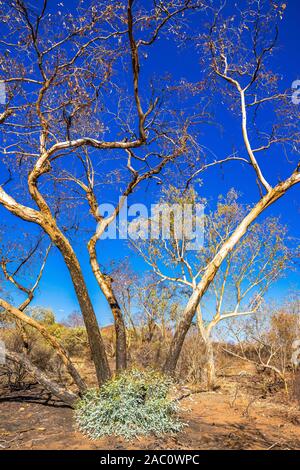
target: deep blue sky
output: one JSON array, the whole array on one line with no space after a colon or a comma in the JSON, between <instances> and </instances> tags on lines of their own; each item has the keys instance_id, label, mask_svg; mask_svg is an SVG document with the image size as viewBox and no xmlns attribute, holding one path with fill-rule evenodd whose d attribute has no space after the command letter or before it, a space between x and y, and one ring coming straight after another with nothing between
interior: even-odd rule
<instances>
[{"instance_id":1,"label":"deep blue sky","mask_svg":"<svg viewBox=\"0 0 300 470\"><path fill-rule=\"evenodd\" d=\"M62 318L78 307L75 295L70 281L68 272L61 257L57 251L53 250L49 258L45 272L33 304L53 308L58 318ZM289 88L294 80L300 79L300 65L299 60L300 40L299 29L300 5L298 0L289 0L285 16L281 24L277 55L274 64L275 71L281 74L283 78L282 88ZM179 48L170 41L163 39L153 48L150 59L143 65L150 70L154 62L162 77L165 72L170 72L176 81L184 78L196 82L199 78L199 64L192 46L185 50ZM226 193L232 186L241 191L247 202L254 202L259 197L254 177L249 179L249 171L238 164L228 164L225 171L216 168L209 171L203 179L205 184L199 190L200 194L209 199L215 199L220 192ZM226 153L231 151L236 142L236 138L239 128L236 121L232 120L226 111L220 106L217 113L227 122L226 131L222 135L215 129L206 130L202 144L210 148L218 157L224 157ZM294 188L278 202L268 210L266 215L280 215L282 223L287 225L292 236L299 237L299 188ZM78 254L88 281L90 291L100 324L104 325L111 322L111 316L105 300L100 293L90 269L88 260L84 247L78 249ZM278 150L272 154L272 161L267 157L262 166L267 169L267 173L271 182L275 183L280 175L285 175L286 171L290 171L291 167ZM100 242L99 249L102 264L106 263L113 253L116 258L121 258L129 254L126 243L117 240ZM290 273L285 279L279 282L274 286L269 294L279 298L288 293L289 289L300 286L298 279L298 273ZM155 202L156 197L154 185L150 187L145 194L145 186L130 198L130 202ZM19 222L0 207L1 224L9 226L14 223L16 227L21 226ZM132 263L137 271L145 268L144 263L131 254ZM68 0L60 10L68 9L72 11L72 2ZM247 187L239 187L239 181L247 181ZM112 201L116 195L112 194Z\"/></svg>"}]
</instances>

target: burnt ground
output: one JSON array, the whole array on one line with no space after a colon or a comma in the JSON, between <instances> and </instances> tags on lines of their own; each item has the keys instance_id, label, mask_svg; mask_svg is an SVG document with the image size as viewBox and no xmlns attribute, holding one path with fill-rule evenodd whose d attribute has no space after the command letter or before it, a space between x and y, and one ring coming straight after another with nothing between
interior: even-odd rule
<instances>
[{"instance_id":1,"label":"burnt ground","mask_svg":"<svg viewBox=\"0 0 300 470\"><path fill-rule=\"evenodd\" d=\"M221 388L215 392L198 391L181 400L182 418L187 424L184 430L175 436L140 438L130 442L114 437L105 438L95 441L91 441L77 431L72 410L43 392L37 385L31 386L29 390L12 392L2 387L0 395L0 449L153 449L266 449L270 450L283 449L300 449L300 408L298 403L287 398L282 390L273 390L262 394L260 389L255 387L255 381L246 375L228 377L222 381ZM178 391L179 395L186 395L187 389Z\"/></svg>"}]
</instances>

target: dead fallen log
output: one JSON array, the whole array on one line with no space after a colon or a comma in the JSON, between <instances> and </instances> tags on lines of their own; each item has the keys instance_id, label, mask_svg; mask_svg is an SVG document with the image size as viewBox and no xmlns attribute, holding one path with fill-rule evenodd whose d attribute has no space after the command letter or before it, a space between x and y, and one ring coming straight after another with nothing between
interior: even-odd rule
<instances>
[{"instance_id":1,"label":"dead fallen log","mask_svg":"<svg viewBox=\"0 0 300 470\"><path fill-rule=\"evenodd\" d=\"M22 311L14 307L3 299L0 299L0 306L4 308L4 310L22 322L27 324L39 331L40 333L53 348L61 359L67 370L73 379L78 388L81 393L85 392L87 388L86 384L73 364L70 358L64 349L60 344L55 337L50 334L45 327L35 320L27 315Z\"/></svg>"},{"instance_id":2,"label":"dead fallen log","mask_svg":"<svg viewBox=\"0 0 300 470\"><path fill-rule=\"evenodd\" d=\"M26 357L22 354L5 350L6 359L23 366L27 372L29 374L41 385L48 391L56 397L65 403L72 407L74 407L75 402L78 400L78 396L74 393L61 386L49 378L47 374L39 369Z\"/></svg>"}]
</instances>

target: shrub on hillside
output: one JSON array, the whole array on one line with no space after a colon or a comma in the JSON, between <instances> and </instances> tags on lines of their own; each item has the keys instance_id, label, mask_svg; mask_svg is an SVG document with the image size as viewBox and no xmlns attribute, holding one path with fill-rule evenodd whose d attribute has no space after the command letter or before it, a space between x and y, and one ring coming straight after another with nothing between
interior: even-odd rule
<instances>
[{"instance_id":1,"label":"shrub on hillside","mask_svg":"<svg viewBox=\"0 0 300 470\"><path fill-rule=\"evenodd\" d=\"M47 328L50 334L56 337L61 344L70 356L79 356L88 351L88 342L86 330L84 327L67 327L61 324L56 323Z\"/></svg>"},{"instance_id":2,"label":"shrub on hillside","mask_svg":"<svg viewBox=\"0 0 300 470\"><path fill-rule=\"evenodd\" d=\"M26 314L30 316L36 321L46 326L49 325L53 325L55 322L55 316L54 312L50 309L42 307L37 306L35 307L28 307L25 311Z\"/></svg>"},{"instance_id":3,"label":"shrub on hillside","mask_svg":"<svg viewBox=\"0 0 300 470\"><path fill-rule=\"evenodd\" d=\"M106 435L122 436L128 439L141 435L171 433L178 432L183 426L178 417L179 405L168 397L171 385L170 379L155 372L149 371L140 371L135 369L123 373L104 384L100 390L90 390L77 405L76 418L79 429L94 440Z\"/></svg>"}]
</instances>

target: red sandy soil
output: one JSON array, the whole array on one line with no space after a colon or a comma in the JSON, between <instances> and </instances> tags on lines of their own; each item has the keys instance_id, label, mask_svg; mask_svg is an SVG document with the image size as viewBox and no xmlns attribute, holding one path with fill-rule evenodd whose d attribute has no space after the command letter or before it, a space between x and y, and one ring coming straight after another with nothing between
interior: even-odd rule
<instances>
[{"instance_id":1,"label":"red sandy soil","mask_svg":"<svg viewBox=\"0 0 300 470\"><path fill-rule=\"evenodd\" d=\"M197 392L181 400L182 418L188 425L184 430L175 436L153 437L136 439L132 443L119 438L111 437L95 441L91 441L78 432L74 420L73 411L49 397L36 386L25 392L9 392L2 390L0 396L0 449L136 449L270 449L300 449L300 408L298 404L286 398L281 390L264 394L253 385L253 377L242 375L221 379L221 388L215 392ZM179 396L187 393L187 389L180 389ZM251 383L251 394L248 388Z\"/></svg>"}]
</instances>

